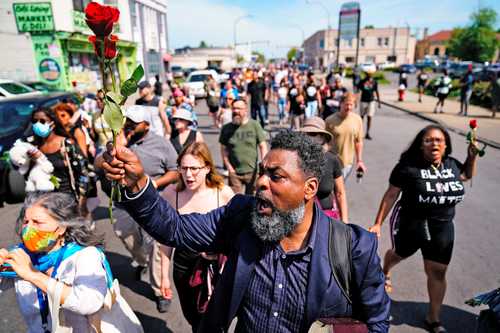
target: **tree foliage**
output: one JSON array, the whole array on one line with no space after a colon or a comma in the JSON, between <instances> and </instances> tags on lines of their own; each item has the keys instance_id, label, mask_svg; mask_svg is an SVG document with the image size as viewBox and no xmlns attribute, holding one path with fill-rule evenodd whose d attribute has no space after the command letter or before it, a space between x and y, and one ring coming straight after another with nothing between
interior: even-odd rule
<instances>
[{"instance_id":1,"label":"tree foliage","mask_svg":"<svg viewBox=\"0 0 500 333\"><path fill-rule=\"evenodd\" d=\"M257 51L253 51L252 54L252 55L256 56L256 61L257 63L261 63L264 64L265 62L265 57L263 53Z\"/></svg>"},{"instance_id":2,"label":"tree foliage","mask_svg":"<svg viewBox=\"0 0 500 333\"><path fill-rule=\"evenodd\" d=\"M287 53L287 59L289 62L295 60L296 60L298 49L294 47L295 48L291 48Z\"/></svg>"},{"instance_id":3,"label":"tree foliage","mask_svg":"<svg viewBox=\"0 0 500 333\"><path fill-rule=\"evenodd\" d=\"M206 42L202 40L199 45L199 48L207 48L208 46Z\"/></svg>"},{"instance_id":4,"label":"tree foliage","mask_svg":"<svg viewBox=\"0 0 500 333\"><path fill-rule=\"evenodd\" d=\"M462 28L455 28L452 33L452 37L448 43L449 54L464 60L469 60L479 62L483 62L490 61L499 45L496 36L495 26L497 19L497 14L495 10L488 8L483 8L471 15L471 24Z\"/></svg>"}]
</instances>

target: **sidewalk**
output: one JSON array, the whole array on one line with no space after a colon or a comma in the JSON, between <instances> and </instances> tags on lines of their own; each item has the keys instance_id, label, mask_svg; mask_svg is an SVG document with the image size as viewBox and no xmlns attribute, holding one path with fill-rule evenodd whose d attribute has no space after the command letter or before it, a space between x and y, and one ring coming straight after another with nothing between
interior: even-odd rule
<instances>
[{"instance_id":1,"label":"sidewalk","mask_svg":"<svg viewBox=\"0 0 500 333\"><path fill-rule=\"evenodd\" d=\"M469 130L469 119L477 119L479 125L478 132L480 141L500 150L500 118L491 118L491 111L481 107L470 105L467 117L459 116L460 106L460 102L449 99L445 100L444 113L432 113L437 102L437 97L423 95L422 103L418 103L418 94L407 91L404 102L399 102L397 90L393 88L385 87L379 84L379 91L382 104L413 114L419 117L439 124L455 132L465 135Z\"/></svg>"}]
</instances>

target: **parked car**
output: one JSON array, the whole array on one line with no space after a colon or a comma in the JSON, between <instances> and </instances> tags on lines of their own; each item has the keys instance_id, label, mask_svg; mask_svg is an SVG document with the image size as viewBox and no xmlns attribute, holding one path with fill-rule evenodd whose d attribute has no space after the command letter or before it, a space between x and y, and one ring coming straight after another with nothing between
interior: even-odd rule
<instances>
[{"instance_id":1,"label":"parked car","mask_svg":"<svg viewBox=\"0 0 500 333\"><path fill-rule=\"evenodd\" d=\"M375 64L373 63L363 63L359 65L360 69L364 72L376 72L377 68Z\"/></svg>"},{"instance_id":2,"label":"parked car","mask_svg":"<svg viewBox=\"0 0 500 333\"><path fill-rule=\"evenodd\" d=\"M181 66L171 66L170 69L174 78L183 78L184 76L184 72Z\"/></svg>"},{"instance_id":3,"label":"parked car","mask_svg":"<svg viewBox=\"0 0 500 333\"><path fill-rule=\"evenodd\" d=\"M205 98L206 96L205 86L205 82L208 78L209 75L212 75L215 80L219 83L219 76L216 71L212 70L198 70L191 73L186 80L185 85L189 88L190 94L195 96L195 98Z\"/></svg>"},{"instance_id":4,"label":"parked car","mask_svg":"<svg viewBox=\"0 0 500 333\"><path fill-rule=\"evenodd\" d=\"M399 70L400 72L407 73L411 74L416 73L417 69L415 65L411 64L402 64L401 66L400 64Z\"/></svg>"},{"instance_id":5,"label":"parked car","mask_svg":"<svg viewBox=\"0 0 500 333\"><path fill-rule=\"evenodd\" d=\"M472 71L475 78L476 79L478 79L480 75L483 70L484 66L483 64L476 63L469 61L464 61L457 63L453 63L448 71L449 76L453 79L458 79L464 76L464 75L468 70L471 65L472 67Z\"/></svg>"},{"instance_id":6,"label":"parked car","mask_svg":"<svg viewBox=\"0 0 500 333\"><path fill-rule=\"evenodd\" d=\"M187 68L183 70L184 74L184 77L188 77L190 73L194 72L195 71L199 69L192 67L191 68Z\"/></svg>"},{"instance_id":7,"label":"parked car","mask_svg":"<svg viewBox=\"0 0 500 333\"><path fill-rule=\"evenodd\" d=\"M393 68L397 67L396 66L396 64L394 62L386 61L385 62L377 64L378 71L379 70L383 70Z\"/></svg>"},{"instance_id":8,"label":"parked car","mask_svg":"<svg viewBox=\"0 0 500 333\"><path fill-rule=\"evenodd\" d=\"M21 83L32 88L32 89L45 93L63 91L55 87L39 81L23 81Z\"/></svg>"},{"instance_id":9,"label":"parked car","mask_svg":"<svg viewBox=\"0 0 500 333\"><path fill-rule=\"evenodd\" d=\"M415 67L420 70L421 70L425 68L430 68L434 71L436 71L439 65L439 61L438 61L435 59L422 59L424 60L419 60L415 63Z\"/></svg>"},{"instance_id":10,"label":"parked car","mask_svg":"<svg viewBox=\"0 0 500 333\"><path fill-rule=\"evenodd\" d=\"M32 112L41 107L50 107L60 102L70 100L79 105L79 100L74 94L65 92L58 92L56 93L40 94L27 96L23 96L11 98L7 98L0 100L0 155L9 150L17 139L21 137L26 130L30 127L29 120Z\"/></svg>"},{"instance_id":11,"label":"parked car","mask_svg":"<svg viewBox=\"0 0 500 333\"><path fill-rule=\"evenodd\" d=\"M11 80L0 79L0 99L11 97L22 96L28 96L41 95L41 92L21 83Z\"/></svg>"}]
</instances>

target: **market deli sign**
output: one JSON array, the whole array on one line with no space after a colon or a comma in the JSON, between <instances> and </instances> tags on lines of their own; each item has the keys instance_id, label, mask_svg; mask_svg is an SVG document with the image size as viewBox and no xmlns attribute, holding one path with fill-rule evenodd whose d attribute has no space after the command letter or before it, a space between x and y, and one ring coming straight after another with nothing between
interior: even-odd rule
<instances>
[{"instance_id":1,"label":"market deli sign","mask_svg":"<svg viewBox=\"0 0 500 333\"><path fill-rule=\"evenodd\" d=\"M41 3L13 3L13 9L18 30L20 33L31 32L41 32L54 31L54 24L51 3L39 2Z\"/></svg>"}]
</instances>

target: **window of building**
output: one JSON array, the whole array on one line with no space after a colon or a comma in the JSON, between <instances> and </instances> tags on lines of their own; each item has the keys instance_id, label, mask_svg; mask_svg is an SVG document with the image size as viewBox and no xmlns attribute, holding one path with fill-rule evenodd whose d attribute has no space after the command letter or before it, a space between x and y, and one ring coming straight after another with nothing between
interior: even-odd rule
<instances>
[{"instance_id":1,"label":"window of building","mask_svg":"<svg viewBox=\"0 0 500 333\"><path fill-rule=\"evenodd\" d=\"M353 63L354 61L354 57L345 57L345 62L348 63Z\"/></svg>"},{"instance_id":2,"label":"window of building","mask_svg":"<svg viewBox=\"0 0 500 333\"><path fill-rule=\"evenodd\" d=\"M377 38L377 44L378 46L382 46L382 38L378 37L380 38Z\"/></svg>"},{"instance_id":3,"label":"window of building","mask_svg":"<svg viewBox=\"0 0 500 333\"><path fill-rule=\"evenodd\" d=\"M106 5L117 7L117 0L105 0L102 2Z\"/></svg>"},{"instance_id":4,"label":"window of building","mask_svg":"<svg viewBox=\"0 0 500 333\"><path fill-rule=\"evenodd\" d=\"M434 55L438 56L440 52L439 48L437 46L434 50Z\"/></svg>"},{"instance_id":5,"label":"window of building","mask_svg":"<svg viewBox=\"0 0 500 333\"><path fill-rule=\"evenodd\" d=\"M376 58L374 57L376 56L365 56L365 62L368 63L375 63Z\"/></svg>"},{"instance_id":6,"label":"window of building","mask_svg":"<svg viewBox=\"0 0 500 333\"><path fill-rule=\"evenodd\" d=\"M397 56L393 55L389 56L387 56L387 61L390 62L396 62L397 60Z\"/></svg>"},{"instance_id":7,"label":"window of building","mask_svg":"<svg viewBox=\"0 0 500 333\"><path fill-rule=\"evenodd\" d=\"M325 43L324 39L321 39L319 42L319 47L320 49L324 49L325 45Z\"/></svg>"},{"instance_id":8,"label":"window of building","mask_svg":"<svg viewBox=\"0 0 500 333\"><path fill-rule=\"evenodd\" d=\"M384 46L388 47L389 45L389 39L387 36L384 40Z\"/></svg>"},{"instance_id":9,"label":"window of building","mask_svg":"<svg viewBox=\"0 0 500 333\"><path fill-rule=\"evenodd\" d=\"M136 7L135 0L129 0L129 4L131 19L132 28L136 28L137 26L137 12Z\"/></svg>"},{"instance_id":10,"label":"window of building","mask_svg":"<svg viewBox=\"0 0 500 333\"><path fill-rule=\"evenodd\" d=\"M73 0L73 9L77 11L84 11L84 10L88 3L89 3L93 0Z\"/></svg>"},{"instance_id":11,"label":"window of building","mask_svg":"<svg viewBox=\"0 0 500 333\"><path fill-rule=\"evenodd\" d=\"M365 47L365 38L361 38L360 41L360 45L361 47Z\"/></svg>"},{"instance_id":12,"label":"window of building","mask_svg":"<svg viewBox=\"0 0 500 333\"><path fill-rule=\"evenodd\" d=\"M335 44L338 48L339 44L339 38L336 38L335 43Z\"/></svg>"}]
</instances>

